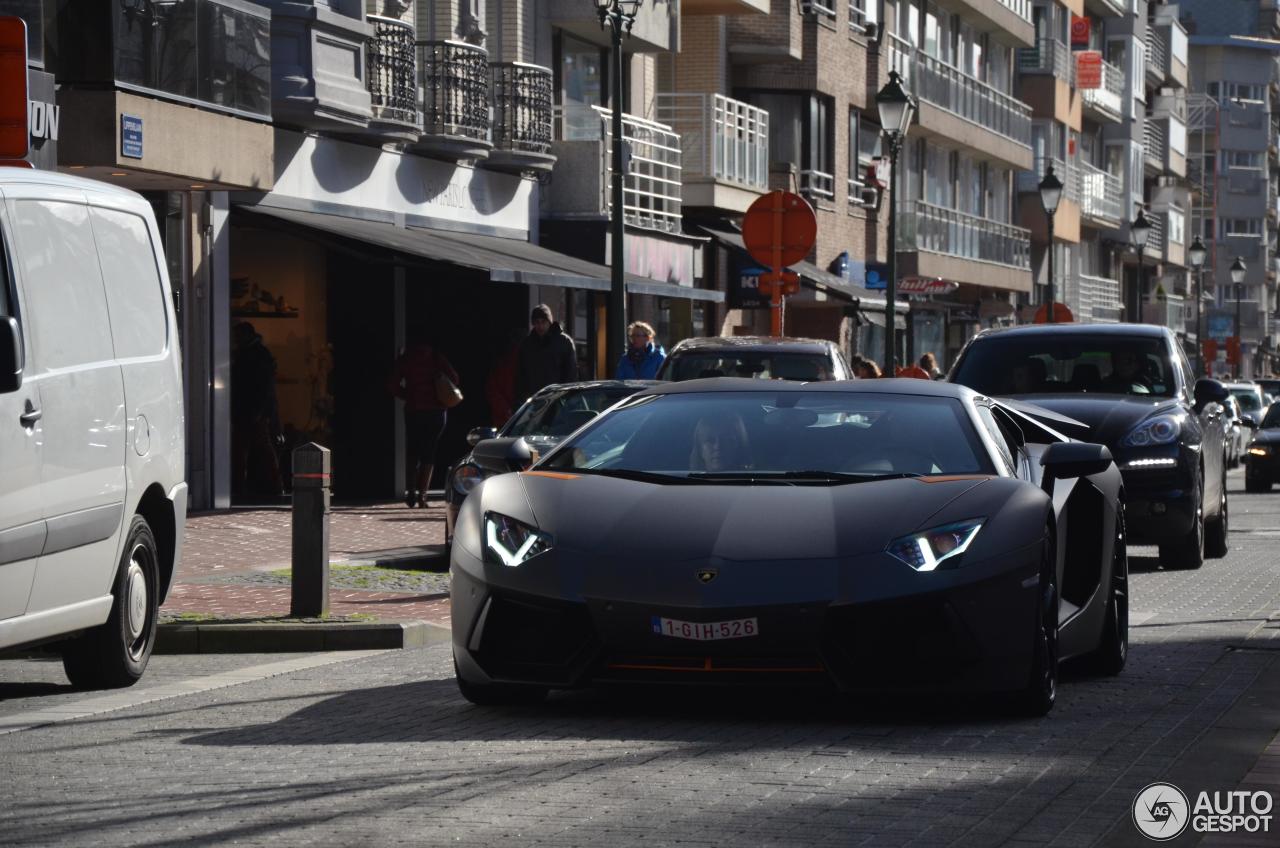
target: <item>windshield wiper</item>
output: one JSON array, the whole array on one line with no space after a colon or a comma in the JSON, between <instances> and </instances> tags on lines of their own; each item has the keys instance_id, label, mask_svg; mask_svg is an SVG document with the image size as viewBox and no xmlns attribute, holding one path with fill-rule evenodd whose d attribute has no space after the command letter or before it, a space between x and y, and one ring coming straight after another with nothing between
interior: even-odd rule
<instances>
[{"instance_id":1,"label":"windshield wiper","mask_svg":"<svg viewBox=\"0 0 1280 848\"><path fill-rule=\"evenodd\" d=\"M621 479L660 484L688 484L702 481L692 480L688 477L677 475L673 475L629 469L591 468L574 468L565 470L566 472L611 477Z\"/></svg>"},{"instance_id":2,"label":"windshield wiper","mask_svg":"<svg viewBox=\"0 0 1280 848\"><path fill-rule=\"evenodd\" d=\"M856 483L887 479L910 478L924 476L914 472L858 473L839 472L824 470L782 471L781 476L790 479L808 479L848 483Z\"/></svg>"},{"instance_id":3,"label":"windshield wiper","mask_svg":"<svg viewBox=\"0 0 1280 848\"><path fill-rule=\"evenodd\" d=\"M723 472L691 472L689 476L693 478L718 482L777 483L794 484L804 482L859 483L887 479L923 476L912 472L892 473L849 473L824 470L776 471L755 471Z\"/></svg>"}]
</instances>

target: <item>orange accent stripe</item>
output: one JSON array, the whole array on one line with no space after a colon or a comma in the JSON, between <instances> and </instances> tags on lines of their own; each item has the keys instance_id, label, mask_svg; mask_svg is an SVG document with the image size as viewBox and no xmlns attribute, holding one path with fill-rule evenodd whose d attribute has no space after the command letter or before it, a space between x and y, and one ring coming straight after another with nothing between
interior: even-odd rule
<instances>
[{"instance_id":1,"label":"orange accent stripe","mask_svg":"<svg viewBox=\"0 0 1280 848\"><path fill-rule=\"evenodd\" d=\"M535 470L533 471L527 471L522 473L529 476L537 476L567 480L577 479L580 475L557 472Z\"/></svg>"},{"instance_id":2,"label":"orange accent stripe","mask_svg":"<svg viewBox=\"0 0 1280 848\"><path fill-rule=\"evenodd\" d=\"M305 479L327 479L331 477L331 473L321 473L294 473L291 477Z\"/></svg>"},{"instance_id":3,"label":"orange accent stripe","mask_svg":"<svg viewBox=\"0 0 1280 848\"><path fill-rule=\"evenodd\" d=\"M922 476L914 479L924 483L937 483L967 480L982 480L991 479L991 475L975 474L967 475L952 475Z\"/></svg>"}]
</instances>

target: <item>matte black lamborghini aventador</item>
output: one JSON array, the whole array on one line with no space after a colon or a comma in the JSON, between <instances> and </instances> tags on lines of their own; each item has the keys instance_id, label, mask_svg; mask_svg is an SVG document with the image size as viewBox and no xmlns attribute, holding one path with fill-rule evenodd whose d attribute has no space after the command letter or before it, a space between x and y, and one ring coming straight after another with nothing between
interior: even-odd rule
<instances>
[{"instance_id":1,"label":"matte black lamborghini aventador","mask_svg":"<svg viewBox=\"0 0 1280 848\"><path fill-rule=\"evenodd\" d=\"M452 553L453 645L460 691L477 704L537 699L547 691L604 681L817 683L845 690L1009 692L1034 714L1053 706L1060 660L1086 655L1107 674L1120 672L1127 649L1127 570L1119 475L1105 447L1072 441L1049 427L1053 413L1034 417L961 386L909 379L804 384L727 378L654 386L603 413L528 470L488 478L468 496L458 520ZM518 438L485 442L475 459L493 470L525 468L529 451Z\"/></svg>"}]
</instances>

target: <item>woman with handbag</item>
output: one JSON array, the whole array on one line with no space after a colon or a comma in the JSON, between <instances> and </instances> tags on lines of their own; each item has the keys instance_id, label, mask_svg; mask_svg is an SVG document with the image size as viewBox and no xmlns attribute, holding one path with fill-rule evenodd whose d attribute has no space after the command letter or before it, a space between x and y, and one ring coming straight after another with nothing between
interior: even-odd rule
<instances>
[{"instance_id":1,"label":"woman with handbag","mask_svg":"<svg viewBox=\"0 0 1280 848\"><path fill-rule=\"evenodd\" d=\"M458 374L445 357L425 342L419 341L410 344L397 360L388 384L391 393L404 400L404 414L406 453L409 464L409 487L405 493L406 506L425 508L428 504L428 489L432 475L438 442L447 422L447 411L462 401Z\"/></svg>"}]
</instances>

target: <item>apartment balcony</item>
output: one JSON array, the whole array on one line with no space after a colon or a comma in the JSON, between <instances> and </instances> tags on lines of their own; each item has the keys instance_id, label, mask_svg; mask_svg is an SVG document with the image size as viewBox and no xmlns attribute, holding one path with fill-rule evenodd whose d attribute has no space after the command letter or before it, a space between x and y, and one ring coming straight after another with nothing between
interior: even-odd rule
<instances>
[{"instance_id":1,"label":"apartment balcony","mask_svg":"<svg viewBox=\"0 0 1280 848\"><path fill-rule=\"evenodd\" d=\"M1039 38L1034 47L1018 48L1018 65L1019 73L1033 75L1048 75L1073 85L1075 81L1075 66L1074 57L1066 44L1055 38Z\"/></svg>"},{"instance_id":2,"label":"apartment balcony","mask_svg":"<svg viewBox=\"0 0 1280 848\"><path fill-rule=\"evenodd\" d=\"M549 173L554 166L555 158L551 151L553 139L553 75L551 70L537 65L514 62L490 64L493 105L492 149L485 164L486 168L517 173Z\"/></svg>"},{"instance_id":3,"label":"apartment balcony","mask_svg":"<svg viewBox=\"0 0 1280 848\"><path fill-rule=\"evenodd\" d=\"M418 99L416 41L414 29L411 25L395 19L369 15L366 21L373 26L373 33L366 43L366 82L370 96L372 113L367 130L367 134L390 141L417 141L422 131L422 119Z\"/></svg>"},{"instance_id":4,"label":"apartment balcony","mask_svg":"<svg viewBox=\"0 0 1280 848\"><path fill-rule=\"evenodd\" d=\"M1162 122L1148 118L1144 120L1143 133L1143 148L1144 164L1148 170L1156 175L1164 170L1165 152L1167 148L1167 126Z\"/></svg>"},{"instance_id":5,"label":"apartment balcony","mask_svg":"<svg viewBox=\"0 0 1280 848\"><path fill-rule=\"evenodd\" d=\"M1121 297L1121 286L1119 280L1081 274L1078 278L1079 302L1080 307L1077 313L1077 321L1091 323L1117 323L1122 320L1123 308Z\"/></svg>"},{"instance_id":6,"label":"apartment balcony","mask_svg":"<svg viewBox=\"0 0 1280 848\"><path fill-rule=\"evenodd\" d=\"M897 215L896 250L904 256L899 271L902 275L936 276L983 286L1015 291L1030 291L1030 232L1025 229L920 201L908 201L899 204Z\"/></svg>"},{"instance_id":7,"label":"apartment balcony","mask_svg":"<svg viewBox=\"0 0 1280 848\"><path fill-rule=\"evenodd\" d=\"M1184 298L1178 295L1167 294L1162 297L1157 297L1144 303L1142 312L1144 323L1170 328L1176 335L1184 335L1186 331L1186 312Z\"/></svg>"},{"instance_id":8,"label":"apartment balcony","mask_svg":"<svg viewBox=\"0 0 1280 848\"><path fill-rule=\"evenodd\" d=\"M924 133L982 151L985 155L997 158L1020 170L1028 169L1032 166L1031 137L1031 110L1025 103L891 36L888 40L891 67L900 72L918 103L916 122Z\"/></svg>"},{"instance_id":9,"label":"apartment balcony","mask_svg":"<svg viewBox=\"0 0 1280 848\"><path fill-rule=\"evenodd\" d=\"M672 2L639 3L637 13L628 38L622 43L625 52L648 53L661 53L680 50L680 19L684 4ZM601 27L595 4L581 0L546 0L537 4L538 27L550 25L551 31L558 29L604 48L611 47L611 36L607 28ZM718 2L722 0L694 0L695 9L699 3ZM754 0L742 0L737 5L751 4ZM705 8L696 14L708 14Z\"/></svg>"},{"instance_id":10,"label":"apartment balcony","mask_svg":"<svg viewBox=\"0 0 1280 848\"><path fill-rule=\"evenodd\" d=\"M1144 251L1144 255L1149 259L1161 261L1165 258L1166 242L1166 223L1165 216L1154 212L1148 212L1146 215L1150 228Z\"/></svg>"},{"instance_id":11,"label":"apartment balcony","mask_svg":"<svg viewBox=\"0 0 1280 848\"><path fill-rule=\"evenodd\" d=\"M683 206L714 208L739 213L745 212L752 202L768 190L769 154L769 116L767 111L719 94L687 93L661 93L657 100L657 118L678 134L682 152Z\"/></svg>"},{"instance_id":12,"label":"apartment balcony","mask_svg":"<svg viewBox=\"0 0 1280 848\"><path fill-rule=\"evenodd\" d=\"M553 174L555 190L546 193L546 212L555 217L609 218L612 206L611 191L612 156L611 147L611 112L600 107L575 105L555 109L555 139L551 149L556 158ZM671 233L681 233L682 195L682 144L680 136L668 125L623 114L624 158L629 156L630 164L624 179L624 221L631 226Z\"/></svg>"},{"instance_id":13,"label":"apartment balcony","mask_svg":"<svg viewBox=\"0 0 1280 848\"><path fill-rule=\"evenodd\" d=\"M414 148L427 155L458 161L484 159L494 146L490 140L490 74L487 51L474 45L453 41L419 41L416 45L423 101L423 134Z\"/></svg>"},{"instance_id":14,"label":"apartment balcony","mask_svg":"<svg viewBox=\"0 0 1280 848\"><path fill-rule=\"evenodd\" d=\"M1187 173L1187 129L1185 119L1170 112L1162 114L1149 114L1144 121L1144 162L1157 173L1171 174L1180 177L1185 177Z\"/></svg>"},{"instance_id":15,"label":"apartment balcony","mask_svg":"<svg viewBox=\"0 0 1280 848\"><path fill-rule=\"evenodd\" d=\"M1077 189L1082 217L1085 221L1101 227L1118 229L1124 222L1124 204L1122 200L1122 183L1120 178L1083 161L1077 161L1072 171L1073 181L1078 185Z\"/></svg>"},{"instance_id":16,"label":"apartment balcony","mask_svg":"<svg viewBox=\"0 0 1280 848\"><path fill-rule=\"evenodd\" d=\"M1265 171L1259 168L1228 167L1225 180L1225 190L1230 195L1237 195L1247 197L1261 197L1268 184L1268 177Z\"/></svg>"},{"instance_id":17,"label":"apartment balcony","mask_svg":"<svg viewBox=\"0 0 1280 848\"><path fill-rule=\"evenodd\" d=\"M1165 7L1153 5L1154 19L1148 24L1148 50L1154 44L1157 51L1163 58L1163 69L1165 76L1160 83L1186 89L1188 82L1188 67L1189 45L1187 33L1176 16Z\"/></svg>"},{"instance_id":18,"label":"apartment balcony","mask_svg":"<svg viewBox=\"0 0 1280 848\"><path fill-rule=\"evenodd\" d=\"M1102 86L1095 89L1085 89L1080 92L1083 109L1097 121L1121 122L1124 112L1123 105L1124 77L1119 68L1104 60L1101 64L1102 70Z\"/></svg>"},{"instance_id":19,"label":"apartment balcony","mask_svg":"<svg viewBox=\"0 0 1280 848\"><path fill-rule=\"evenodd\" d=\"M1092 12L1102 18L1119 17L1125 15L1129 10L1127 0L1085 0L1084 5L1085 9Z\"/></svg>"},{"instance_id":20,"label":"apartment balcony","mask_svg":"<svg viewBox=\"0 0 1280 848\"><path fill-rule=\"evenodd\" d=\"M1186 267L1187 263L1185 254L1187 239L1187 216L1182 207L1176 204L1169 204L1161 208L1147 213L1149 221L1159 222L1158 229L1162 239L1160 259L1164 264L1178 268ZM1157 232L1157 228L1153 228L1152 237Z\"/></svg>"},{"instance_id":21,"label":"apartment balcony","mask_svg":"<svg viewBox=\"0 0 1280 848\"><path fill-rule=\"evenodd\" d=\"M1034 159L1032 169L1016 174L1016 189L1021 194L1038 194L1040 182L1051 164L1056 175L1064 184L1062 198L1072 203L1080 203L1080 183L1075 177L1074 166L1054 157L1039 156Z\"/></svg>"},{"instance_id":22,"label":"apartment balcony","mask_svg":"<svg viewBox=\"0 0 1280 848\"><path fill-rule=\"evenodd\" d=\"M1148 25L1146 32L1146 58L1145 71L1148 82L1154 86L1163 85L1169 77L1170 71L1169 45L1167 37L1161 34L1159 27Z\"/></svg>"},{"instance_id":23,"label":"apartment balcony","mask_svg":"<svg viewBox=\"0 0 1280 848\"><path fill-rule=\"evenodd\" d=\"M366 77L368 66L364 55L367 43L374 34L374 26L365 22L363 10L353 4L341 10L325 0L261 0L261 4L270 8L271 92L274 122L307 130L349 132L354 128L364 130L372 118L372 99Z\"/></svg>"}]
</instances>

